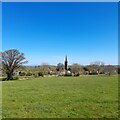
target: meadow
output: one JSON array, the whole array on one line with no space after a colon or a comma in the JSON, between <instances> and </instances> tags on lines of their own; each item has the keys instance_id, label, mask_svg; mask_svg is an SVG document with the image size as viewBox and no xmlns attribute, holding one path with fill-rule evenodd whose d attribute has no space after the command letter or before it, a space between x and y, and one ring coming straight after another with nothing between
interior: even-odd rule
<instances>
[{"instance_id":1,"label":"meadow","mask_svg":"<svg viewBox=\"0 0 120 120\"><path fill-rule=\"evenodd\" d=\"M3 104L2 108L3 112L2 114L3 118L117 118L118 116L118 76L112 76L103 75L99 76L90 76L68 77L46 77L34 78L30 78L27 80L2 81L2 92L3 96L2 98Z\"/></svg>"}]
</instances>

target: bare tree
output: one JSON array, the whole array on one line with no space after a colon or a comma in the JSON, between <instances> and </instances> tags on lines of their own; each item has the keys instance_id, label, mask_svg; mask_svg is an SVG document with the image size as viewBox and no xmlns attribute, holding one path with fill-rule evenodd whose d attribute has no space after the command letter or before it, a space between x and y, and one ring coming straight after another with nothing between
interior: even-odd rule
<instances>
[{"instance_id":1,"label":"bare tree","mask_svg":"<svg viewBox=\"0 0 120 120\"><path fill-rule=\"evenodd\" d=\"M103 72L104 66L104 62L100 61L94 61L96 62L91 62L90 66L94 69L93 70L97 71L98 76L102 70Z\"/></svg>"},{"instance_id":2,"label":"bare tree","mask_svg":"<svg viewBox=\"0 0 120 120\"><path fill-rule=\"evenodd\" d=\"M79 74L80 70L82 70L81 66L79 64L75 63L71 66L71 72L75 74Z\"/></svg>"},{"instance_id":3,"label":"bare tree","mask_svg":"<svg viewBox=\"0 0 120 120\"><path fill-rule=\"evenodd\" d=\"M112 75L110 74L115 74L117 71L114 65L106 65L104 69L105 74Z\"/></svg>"},{"instance_id":4,"label":"bare tree","mask_svg":"<svg viewBox=\"0 0 120 120\"><path fill-rule=\"evenodd\" d=\"M3 52L2 53L2 65L3 69L7 75L7 80L12 80L13 79L13 75L14 71L22 66L22 64L24 64L28 62L26 61L22 61L25 60L24 54L19 52L17 49L10 49L12 50L7 50Z\"/></svg>"},{"instance_id":5,"label":"bare tree","mask_svg":"<svg viewBox=\"0 0 120 120\"><path fill-rule=\"evenodd\" d=\"M49 64L45 63L42 63L40 67L40 72L41 70L44 74L48 74L48 73L50 69L50 68Z\"/></svg>"}]
</instances>

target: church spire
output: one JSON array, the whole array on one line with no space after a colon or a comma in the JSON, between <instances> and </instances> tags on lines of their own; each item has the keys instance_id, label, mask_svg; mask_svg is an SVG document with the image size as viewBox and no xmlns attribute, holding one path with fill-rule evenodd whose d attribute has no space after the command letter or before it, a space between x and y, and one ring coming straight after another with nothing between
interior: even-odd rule
<instances>
[{"instance_id":1,"label":"church spire","mask_svg":"<svg viewBox=\"0 0 120 120\"><path fill-rule=\"evenodd\" d=\"M65 63L65 70L69 69L68 68L68 65L67 56L66 54Z\"/></svg>"},{"instance_id":2,"label":"church spire","mask_svg":"<svg viewBox=\"0 0 120 120\"><path fill-rule=\"evenodd\" d=\"M66 57L65 61L67 61L67 54Z\"/></svg>"}]
</instances>

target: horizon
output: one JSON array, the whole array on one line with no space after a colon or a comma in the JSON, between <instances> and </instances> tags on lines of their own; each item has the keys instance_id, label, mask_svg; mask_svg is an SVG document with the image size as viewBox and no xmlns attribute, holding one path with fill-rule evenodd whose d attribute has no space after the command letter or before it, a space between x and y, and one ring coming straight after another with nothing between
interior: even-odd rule
<instances>
[{"instance_id":1,"label":"horizon","mask_svg":"<svg viewBox=\"0 0 120 120\"><path fill-rule=\"evenodd\" d=\"M26 65L25 64L23 66L31 66L31 67L34 67L34 66L42 66L42 64L39 65L38 64L34 64L34 65ZM104 66L109 66L110 65L110 66L120 66L116 64L104 64ZM92 64L85 64L85 65L79 64L80 66L88 66ZM57 64L56 65L52 65L52 64L46 64L51 66L57 66ZM73 64L69 64L68 66L72 66L73 64L76 64L76 63L73 63ZM58 62L59 63L59 62ZM78 63L77 63L78 64ZM64 65L64 64L63 65Z\"/></svg>"},{"instance_id":2,"label":"horizon","mask_svg":"<svg viewBox=\"0 0 120 120\"><path fill-rule=\"evenodd\" d=\"M31 2L33 3L26 3L22 2L18 3L9 3L5 2L7 3L2 3L2 10L3 28L2 33L3 31L2 39L3 37L2 44L2 51L10 49L17 49L25 54L26 61L27 59L29 63L26 65L40 65L43 63L47 63L50 65L56 65L59 63L64 63L65 56L67 55L69 64L77 63L81 65L89 65L91 62L100 61L104 62L107 65L118 65L118 2L102 3L95 2L91 3L86 3L82 2L78 3L65 3L63 2L59 3L55 2L51 3L47 3L41 2L37 3Z\"/></svg>"}]
</instances>

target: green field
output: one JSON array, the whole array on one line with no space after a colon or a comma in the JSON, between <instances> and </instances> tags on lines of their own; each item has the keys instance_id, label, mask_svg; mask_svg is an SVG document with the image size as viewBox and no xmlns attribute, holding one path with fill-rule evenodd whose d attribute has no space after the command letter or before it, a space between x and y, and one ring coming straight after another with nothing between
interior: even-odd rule
<instances>
[{"instance_id":1,"label":"green field","mask_svg":"<svg viewBox=\"0 0 120 120\"><path fill-rule=\"evenodd\" d=\"M104 76L91 76L69 77L52 77L36 78L32 78L27 80L5 81L4 81L2 85L3 87L3 118L104 118L117 118L118 114L118 76L106 76L102 75Z\"/></svg>"}]
</instances>

